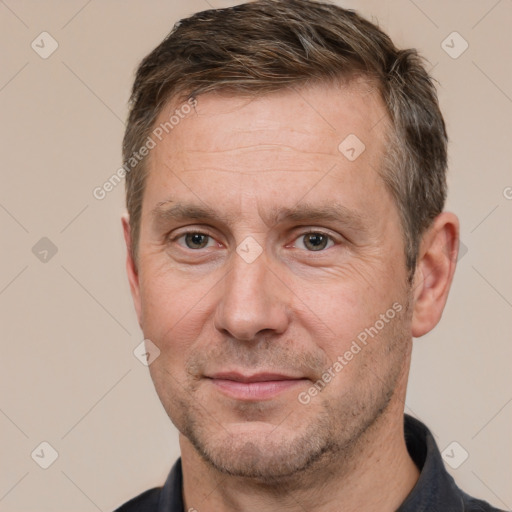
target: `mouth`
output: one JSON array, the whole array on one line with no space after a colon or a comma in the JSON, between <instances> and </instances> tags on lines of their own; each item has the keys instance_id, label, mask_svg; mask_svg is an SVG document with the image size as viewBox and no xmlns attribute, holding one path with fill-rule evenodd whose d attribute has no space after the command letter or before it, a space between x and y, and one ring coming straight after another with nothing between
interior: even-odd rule
<instances>
[{"instance_id":1,"label":"mouth","mask_svg":"<svg viewBox=\"0 0 512 512\"><path fill-rule=\"evenodd\" d=\"M237 400L254 401L269 400L308 381L306 377L293 376L276 373L260 373L248 375L236 372L222 372L207 376L216 390L229 397Z\"/></svg>"}]
</instances>

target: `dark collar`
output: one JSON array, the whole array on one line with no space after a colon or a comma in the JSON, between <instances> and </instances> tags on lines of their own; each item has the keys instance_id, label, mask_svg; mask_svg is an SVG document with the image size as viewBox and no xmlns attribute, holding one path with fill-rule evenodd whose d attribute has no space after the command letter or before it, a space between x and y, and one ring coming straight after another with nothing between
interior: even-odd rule
<instances>
[{"instance_id":1,"label":"dark collar","mask_svg":"<svg viewBox=\"0 0 512 512\"><path fill-rule=\"evenodd\" d=\"M420 476L416 484L397 512L429 512L443 510L457 512L465 510L462 496L452 477L447 473L438 448L432 434L424 424L411 416L405 415L404 420L404 431L407 448L411 457L420 471Z\"/></svg>"},{"instance_id":2,"label":"dark collar","mask_svg":"<svg viewBox=\"0 0 512 512\"><path fill-rule=\"evenodd\" d=\"M405 415L404 420L405 439L409 453L420 471L420 476L414 488L396 512L446 512L499 511L482 501L472 498L459 489L451 476L447 473L439 451L432 435L424 424L410 416ZM177 459L162 489L153 489L132 500L117 510L121 512L184 512L182 493L182 478L181 459Z\"/></svg>"}]
</instances>

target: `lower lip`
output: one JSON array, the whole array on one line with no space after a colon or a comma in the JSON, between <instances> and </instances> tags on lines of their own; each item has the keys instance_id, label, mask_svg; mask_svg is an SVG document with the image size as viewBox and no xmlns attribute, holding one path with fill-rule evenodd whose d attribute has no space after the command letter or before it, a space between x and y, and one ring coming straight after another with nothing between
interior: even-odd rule
<instances>
[{"instance_id":1,"label":"lower lip","mask_svg":"<svg viewBox=\"0 0 512 512\"><path fill-rule=\"evenodd\" d=\"M244 382L222 379L211 379L213 383L219 391L232 398L240 400L246 400L250 401L270 399L305 382L304 379L283 380L252 382Z\"/></svg>"}]
</instances>

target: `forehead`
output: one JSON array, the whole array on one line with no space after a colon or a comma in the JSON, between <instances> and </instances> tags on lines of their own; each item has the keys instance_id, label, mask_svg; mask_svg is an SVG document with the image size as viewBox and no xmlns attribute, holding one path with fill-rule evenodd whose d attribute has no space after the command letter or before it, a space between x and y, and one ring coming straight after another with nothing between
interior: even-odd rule
<instances>
[{"instance_id":1,"label":"forehead","mask_svg":"<svg viewBox=\"0 0 512 512\"><path fill-rule=\"evenodd\" d=\"M333 152L333 140L343 140L346 135L352 133L364 140L366 146L373 145L380 140L387 124L388 117L376 86L371 82L358 77L348 82L319 83L307 86L297 86L258 96L243 96L221 91L202 95L197 98L197 105L189 115L181 116L178 123L171 131L168 138L169 147L177 151L203 151L236 148L247 138L252 142L259 140L277 144L287 140L291 133L303 150L320 150L337 155L338 147ZM162 125L183 108L184 103L172 99L159 115L155 125ZM195 137L190 137L190 129L194 132Z\"/></svg>"},{"instance_id":2,"label":"forehead","mask_svg":"<svg viewBox=\"0 0 512 512\"><path fill-rule=\"evenodd\" d=\"M322 84L290 89L255 97L234 96L226 93L211 93L199 96L195 107L191 110L176 101L169 103L159 116L155 126L168 126L169 130L151 152L148 167L149 171L143 205L150 208L166 200L166 193L217 208L237 206L239 211L258 201L257 209L278 205L293 206L304 190L314 187L316 192L329 195L336 187L343 186L347 190L357 188L372 192L385 149L385 135L388 124L388 118L377 90L369 84L361 81L354 81L349 84L330 85ZM223 201L211 204L213 193L222 192ZM172 130L168 121L174 116Z\"/></svg>"}]
</instances>

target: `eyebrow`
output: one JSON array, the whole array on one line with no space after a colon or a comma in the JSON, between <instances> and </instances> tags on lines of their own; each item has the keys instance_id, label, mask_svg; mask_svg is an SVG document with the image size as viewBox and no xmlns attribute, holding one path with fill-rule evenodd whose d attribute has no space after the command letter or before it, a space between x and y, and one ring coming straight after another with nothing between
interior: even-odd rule
<instances>
[{"instance_id":1,"label":"eyebrow","mask_svg":"<svg viewBox=\"0 0 512 512\"><path fill-rule=\"evenodd\" d=\"M343 205L338 202L333 202L321 205L315 205L303 201L292 207L275 207L261 214L267 226L276 225L286 221L290 222L323 221L340 222L355 229L363 229L366 225L366 216ZM186 203L181 203L171 200L159 202L151 212L151 216L157 224L175 221L184 221L188 220L203 221L213 221L220 222L226 225L233 224L240 218L240 214L229 214L218 212L209 206Z\"/></svg>"}]
</instances>

